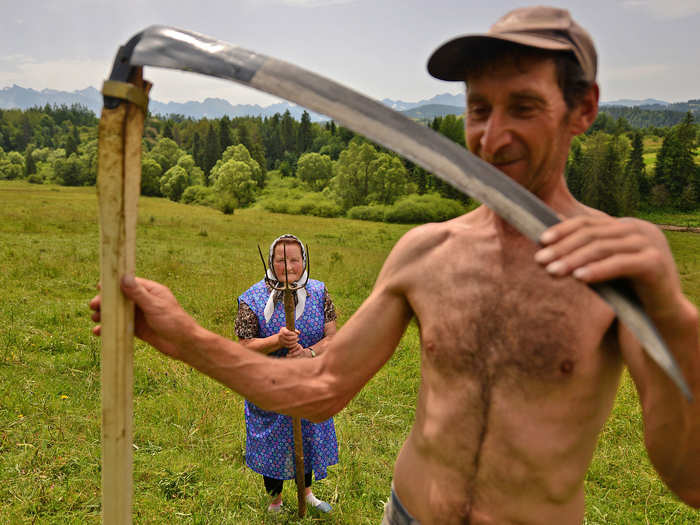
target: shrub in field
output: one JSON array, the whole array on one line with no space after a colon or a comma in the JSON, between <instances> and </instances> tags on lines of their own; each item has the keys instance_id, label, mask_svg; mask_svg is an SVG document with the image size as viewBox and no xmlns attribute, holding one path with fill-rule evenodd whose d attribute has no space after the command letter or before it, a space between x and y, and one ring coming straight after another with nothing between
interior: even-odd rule
<instances>
[{"instance_id":1,"label":"shrub in field","mask_svg":"<svg viewBox=\"0 0 700 525\"><path fill-rule=\"evenodd\" d=\"M23 177L25 172L25 159L19 152L12 151L5 155L0 155L0 179L17 179Z\"/></svg>"},{"instance_id":2,"label":"shrub in field","mask_svg":"<svg viewBox=\"0 0 700 525\"><path fill-rule=\"evenodd\" d=\"M27 182L34 184L42 184L44 183L44 179L40 174L36 173L32 174L27 177Z\"/></svg>"},{"instance_id":3,"label":"shrub in field","mask_svg":"<svg viewBox=\"0 0 700 525\"><path fill-rule=\"evenodd\" d=\"M160 192L171 200L176 201L180 200L185 189L192 185L204 185L204 175L201 169L195 165L192 156L185 154L178 159L177 164L166 171L160 179ZM155 170L155 166L150 166L150 168Z\"/></svg>"},{"instance_id":4,"label":"shrub in field","mask_svg":"<svg viewBox=\"0 0 700 525\"><path fill-rule=\"evenodd\" d=\"M160 178L160 192L166 197L173 201L179 201L184 191L189 186L189 179L185 170L179 166L173 166Z\"/></svg>"},{"instance_id":5,"label":"shrub in field","mask_svg":"<svg viewBox=\"0 0 700 525\"><path fill-rule=\"evenodd\" d=\"M191 204L214 207L216 201L216 195L213 188L200 185L194 185L186 188L183 193L180 201L185 204Z\"/></svg>"},{"instance_id":6,"label":"shrub in field","mask_svg":"<svg viewBox=\"0 0 700 525\"><path fill-rule=\"evenodd\" d=\"M232 198L237 202L237 206L246 207L255 200L262 175L261 167L250 155L247 149L241 144L229 146L210 172L210 183L218 194L222 195L227 194L230 202Z\"/></svg>"},{"instance_id":7,"label":"shrub in field","mask_svg":"<svg viewBox=\"0 0 700 525\"><path fill-rule=\"evenodd\" d=\"M186 153L181 149L180 149L176 142L169 138L160 138L148 155L160 165L163 172L166 172L177 164L180 157Z\"/></svg>"},{"instance_id":8,"label":"shrub in field","mask_svg":"<svg viewBox=\"0 0 700 525\"><path fill-rule=\"evenodd\" d=\"M279 213L311 215L321 217L339 217L343 215L343 210L334 200L327 196L325 192L317 192L307 191L300 186L301 182L295 177L281 177L277 172L271 171L268 175L268 184L256 201L256 207L272 212Z\"/></svg>"},{"instance_id":9,"label":"shrub in field","mask_svg":"<svg viewBox=\"0 0 700 525\"><path fill-rule=\"evenodd\" d=\"M317 202L312 211L311 214L315 216L329 218L334 217L338 217L342 216L342 208L334 202L330 201L324 201L320 202Z\"/></svg>"},{"instance_id":10,"label":"shrub in field","mask_svg":"<svg viewBox=\"0 0 700 525\"><path fill-rule=\"evenodd\" d=\"M385 217L386 222L410 224L430 222L441 222L458 216L462 214L466 211L463 205L459 202L441 197L435 194L415 195L416 194L405 197L386 210Z\"/></svg>"},{"instance_id":11,"label":"shrub in field","mask_svg":"<svg viewBox=\"0 0 700 525\"><path fill-rule=\"evenodd\" d=\"M332 162L330 157L325 155L321 155L317 153L307 153L300 157L297 164L296 176L313 190L320 191L326 186L332 177Z\"/></svg>"},{"instance_id":12,"label":"shrub in field","mask_svg":"<svg viewBox=\"0 0 700 525\"><path fill-rule=\"evenodd\" d=\"M321 217L337 217L342 216L343 212L341 207L332 201L322 198L307 196L301 199L281 198L282 199L266 198L258 203L265 210L276 213L283 213L297 215L309 215Z\"/></svg>"},{"instance_id":13,"label":"shrub in field","mask_svg":"<svg viewBox=\"0 0 700 525\"><path fill-rule=\"evenodd\" d=\"M215 207L224 214L229 215L233 214L235 210L239 206L238 202L235 197L228 193L222 193L216 197L216 202Z\"/></svg>"},{"instance_id":14,"label":"shrub in field","mask_svg":"<svg viewBox=\"0 0 700 525\"><path fill-rule=\"evenodd\" d=\"M370 221L383 222L385 219L386 210L390 207L383 205L366 205L364 206L356 206L348 210L347 217L351 219Z\"/></svg>"},{"instance_id":15,"label":"shrub in field","mask_svg":"<svg viewBox=\"0 0 700 525\"><path fill-rule=\"evenodd\" d=\"M266 199L265 201L260 203L261 207L267 211L275 213L289 213L289 201L285 200Z\"/></svg>"},{"instance_id":16,"label":"shrub in field","mask_svg":"<svg viewBox=\"0 0 700 525\"><path fill-rule=\"evenodd\" d=\"M162 168L154 158L143 156L142 161L141 190L141 195L152 196L161 196L160 185L160 178L162 174Z\"/></svg>"},{"instance_id":17,"label":"shrub in field","mask_svg":"<svg viewBox=\"0 0 700 525\"><path fill-rule=\"evenodd\" d=\"M53 165L54 176L57 183L61 185L72 186L78 186L89 185L94 182L91 178L89 169L84 159L73 153L67 158L57 158Z\"/></svg>"}]
</instances>

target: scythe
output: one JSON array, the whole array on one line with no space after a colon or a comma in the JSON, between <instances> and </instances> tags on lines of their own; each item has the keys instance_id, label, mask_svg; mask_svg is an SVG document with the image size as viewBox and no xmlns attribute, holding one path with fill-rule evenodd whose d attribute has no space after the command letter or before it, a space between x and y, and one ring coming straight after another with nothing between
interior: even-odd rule
<instances>
[{"instance_id":1,"label":"scythe","mask_svg":"<svg viewBox=\"0 0 700 525\"><path fill-rule=\"evenodd\" d=\"M140 175L140 144L148 87L141 79L141 66L153 66L194 72L231 80L291 101L324 115L407 158L464 193L485 204L525 236L536 242L543 231L560 221L555 212L535 196L495 168L446 138L373 100L330 80L296 66L201 34L165 26L151 26L133 37L119 49L110 78L103 87L104 107L100 123L98 184L102 239L101 261L102 301L103 497L103 523L130 523L131 460L131 364L133 330L133 306L124 300L119 289L119 279L125 273L133 273L136 212ZM647 353L668 375L690 401L692 396L678 365L640 303L628 281L616 280L591 285L641 343Z\"/></svg>"}]
</instances>

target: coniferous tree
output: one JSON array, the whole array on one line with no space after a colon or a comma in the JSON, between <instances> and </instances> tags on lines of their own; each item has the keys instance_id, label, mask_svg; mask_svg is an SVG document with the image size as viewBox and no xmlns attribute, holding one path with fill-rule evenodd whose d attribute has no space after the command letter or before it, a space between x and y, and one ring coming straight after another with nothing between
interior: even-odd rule
<instances>
[{"instance_id":1,"label":"coniferous tree","mask_svg":"<svg viewBox=\"0 0 700 525\"><path fill-rule=\"evenodd\" d=\"M657 156L654 177L654 186L659 189L657 193L667 195L671 205L677 208L689 209L693 207L697 192L697 167L694 161L694 152L696 132L692 113L688 112L682 122L676 126L664 137L661 149ZM661 188L665 189L665 193L661 192Z\"/></svg>"},{"instance_id":2,"label":"coniferous tree","mask_svg":"<svg viewBox=\"0 0 700 525\"><path fill-rule=\"evenodd\" d=\"M25 156L25 176L27 177L31 175L36 173L36 165L35 161L33 157L34 146L30 144L27 148Z\"/></svg>"},{"instance_id":3,"label":"coniferous tree","mask_svg":"<svg viewBox=\"0 0 700 525\"><path fill-rule=\"evenodd\" d=\"M164 126L164 128L162 134L163 138L168 138L174 140L173 129L172 122L169 120L167 120Z\"/></svg>"},{"instance_id":4,"label":"coniferous tree","mask_svg":"<svg viewBox=\"0 0 700 525\"><path fill-rule=\"evenodd\" d=\"M465 147L465 131L463 118L452 115L446 115L440 122L438 130L441 134L445 136L454 142L459 144Z\"/></svg>"},{"instance_id":5,"label":"coniferous tree","mask_svg":"<svg viewBox=\"0 0 700 525\"><path fill-rule=\"evenodd\" d=\"M288 109L283 115L280 122L280 135L282 151L295 152L297 140L296 139L296 124Z\"/></svg>"},{"instance_id":6,"label":"coniferous tree","mask_svg":"<svg viewBox=\"0 0 700 525\"><path fill-rule=\"evenodd\" d=\"M576 140L572 143L571 156L567 161L565 171L565 175L568 188L572 195L578 200L582 200L583 197L585 166L586 159L584 157L580 141Z\"/></svg>"},{"instance_id":7,"label":"coniferous tree","mask_svg":"<svg viewBox=\"0 0 700 525\"><path fill-rule=\"evenodd\" d=\"M650 191L650 183L647 177L646 169L643 156L643 138L641 133L637 132L633 135L629 158L625 166L625 181L630 177L636 181L636 186L639 193L640 200L644 200L648 199Z\"/></svg>"},{"instance_id":8,"label":"coniferous tree","mask_svg":"<svg viewBox=\"0 0 700 525\"><path fill-rule=\"evenodd\" d=\"M620 199L619 188L619 183L622 173L622 163L613 140L609 143L603 160L601 177L599 179L601 186L599 209L610 215L617 216L620 214L620 210L619 203Z\"/></svg>"},{"instance_id":9,"label":"coniferous tree","mask_svg":"<svg viewBox=\"0 0 700 525\"><path fill-rule=\"evenodd\" d=\"M195 131L193 136L192 149L192 155L196 165L204 170L203 161L203 149L202 144L201 137L198 131Z\"/></svg>"},{"instance_id":10,"label":"coniferous tree","mask_svg":"<svg viewBox=\"0 0 700 525\"><path fill-rule=\"evenodd\" d=\"M64 148L66 153L66 157L70 157L71 154L77 153L77 149L79 144L79 136L77 132L77 128L71 125L72 129L67 135L64 144Z\"/></svg>"},{"instance_id":11,"label":"coniferous tree","mask_svg":"<svg viewBox=\"0 0 700 525\"><path fill-rule=\"evenodd\" d=\"M219 121L220 150L222 152L226 150L230 145L234 144L234 140L232 135L231 126L231 122L228 116L224 115Z\"/></svg>"},{"instance_id":12,"label":"coniferous tree","mask_svg":"<svg viewBox=\"0 0 700 525\"><path fill-rule=\"evenodd\" d=\"M212 121L209 125L205 140L204 148L203 163L202 170L203 168L205 174L209 175L212 169L221 155L220 142L215 124Z\"/></svg>"},{"instance_id":13,"label":"coniferous tree","mask_svg":"<svg viewBox=\"0 0 700 525\"><path fill-rule=\"evenodd\" d=\"M301 121L298 129L297 142L297 152L301 154L309 150L313 141L312 128L310 117L309 113L305 109L302 114Z\"/></svg>"},{"instance_id":14,"label":"coniferous tree","mask_svg":"<svg viewBox=\"0 0 700 525\"><path fill-rule=\"evenodd\" d=\"M267 169L274 169L279 163L283 153L280 129L280 113L274 115L266 119L263 124L261 135L263 146L267 159Z\"/></svg>"}]
</instances>

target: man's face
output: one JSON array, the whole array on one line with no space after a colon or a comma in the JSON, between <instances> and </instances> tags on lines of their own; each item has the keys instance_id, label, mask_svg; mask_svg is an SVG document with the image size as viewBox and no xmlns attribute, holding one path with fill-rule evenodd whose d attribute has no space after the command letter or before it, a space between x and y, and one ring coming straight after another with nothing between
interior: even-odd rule
<instances>
[{"instance_id":1,"label":"man's face","mask_svg":"<svg viewBox=\"0 0 700 525\"><path fill-rule=\"evenodd\" d=\"M301 276L303 272L303 261L301 249L298 243L294 242L278 242L275 246L273 259L274 271L278 279L283 282L285 281L285 260L284 256L286 247L287 276L290 283L297 281Z\"/></svg>"},{"instance_id":2,"label":"man's face","mask_svg":"<svg viewBox=\"0 0 700 525\"><path fill-rule=\"evenodd\" d=\"M467 103L465 126L467 144L471 152L482 158L531 191L540 194L557 181L563 172L573 132L570 125L568 109L556 79L555 63L551 60L526 59L517 65L511 62L489 68L478 76L468 78Z\"/></svg>"}]
</instances>

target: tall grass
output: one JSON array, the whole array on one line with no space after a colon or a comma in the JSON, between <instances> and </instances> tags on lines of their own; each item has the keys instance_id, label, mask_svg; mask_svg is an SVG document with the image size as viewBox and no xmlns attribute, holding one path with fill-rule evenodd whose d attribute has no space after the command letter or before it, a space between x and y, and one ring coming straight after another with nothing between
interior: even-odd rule
<instances>
[{"instance_id":1,"label":"tall grass","mask_svg":"<svg viewBox=\"0 0 700 525\"><path fill-rule=\"evenodd\" d=\"M33 523L98 523L100 519L100 400L99 341L91 336L87 301L95 294L98 276L98 231L95 189L37 186L17 182L1 182L0 187L0 507L0 524ZM137 240L137 266L139 275L165 282L202 325L230 337L237 296L262 275L256 244L263 248L280 233L294 232L310 245L313 277L326 281L343 323L368 294L384 258L407 226L359 221L274 214L259 210L239 210L228 216L208 208L176 204L163 199L141 198ZM296 523L294 484L285 484L286 513L276 517L266 516L262 480L244 466L245 439L242 398L183 364L166 359L142 343L136 345L134 373L134 523ZM311 514L302 523L377 524L389 492L393 462L411 424L420 374L419 344L416 327L412 324L392 359L336 419L340 448L340 463L329 470L329 477L313 486L316 494L334 504L334 512L325 519ZM642 444L641 419L636 394L629 378L625 377L611 418L605 428L586 481L588 523L698 523L700 515L674 499L650 467ZM671 233L670 238L687 291L696 304L700 301L700 235Z\"/></svg>"}]
</instances>

